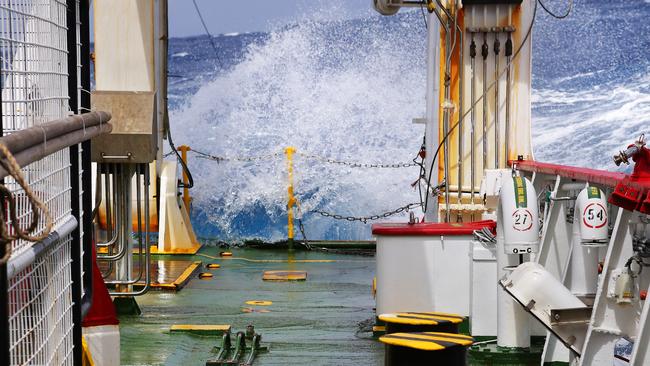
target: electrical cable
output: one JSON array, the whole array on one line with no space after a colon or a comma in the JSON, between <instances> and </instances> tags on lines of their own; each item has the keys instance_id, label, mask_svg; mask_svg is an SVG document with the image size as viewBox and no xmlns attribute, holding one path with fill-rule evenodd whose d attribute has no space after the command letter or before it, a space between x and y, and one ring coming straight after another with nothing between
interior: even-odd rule
<instances>
[{"instance_id":1,"label":"electrical cable","mask_svg":"<svg viewBox=\"0 0 650 366\"><path fill-rule=\"evenodd\" d=\"M192 0L200 20L212 46L215 52L215 56L220 66L223 67L223 63L220 58L218 53L218 49L215 44L212 36L208 29L208 28L204 20L201 12L196 2L196 0Z\"/></svg>"},{"instance_id":2,"label":"electrical cable","mask_svg":"<svg viewBox=\"0 0 650 366\"><path fill-rule=\"evenodd\" d=\"M188 178L188 186L183 183L180 184L179 187L186 188L193 188L194 184L193 178L191 173L186 163L182 158L175 146L172 137L170 128L167 129L167 137L168 143L173 152L176 156L184 172Z\"/></svg>"},{"instance_id":3,"label":"electrical cable","mask_svg":"<svg viewBox=\"0 0 650 366\"><path fill-rule=\"evenodd\" d=\"M535 2L531 23L523 40L515 52L510 60L505 66L505 67L486 89L486 92L481 95L459 119L449 130L442 139L438 146L431 162L427 179L427 187L431 187L430 186L433 170L433 166L442 147L447 139L462 120L467 116L495 85L505 73L507 69L514 61L520 53L524 45L529 41L535 21L535 19L537 12L537 2ZM427 188L427 193L424 205L424 211L426 212L430 195Z\"/></svg>"},{"instance_id":4,"label":"electrical cable","mask_svg":"<svg viewBox=\"0 0 650 366\"><path fill-rule=\"evenodd\" d=\"M563 19L569 16L572 10L573 6L573 0L568 0L568 6L565 14L563 15L558 15L554 13L549 9L548 9L542 1L543 0L538 0L539 3L545 12L557 19Z\"/></svg>"},{"instance_id":5,"label":"electrical cable","mask_svg":"<svg viewBox=\"0 0 650 366\"><path fill-rule=\"evenodd\" d=\"M426 15L424 10L424 6L427 6L426 1L422 1L420 5L420 8L424 23L425 27L425 29L428 29L428 25Z\"/></svg>"}]
</instances>

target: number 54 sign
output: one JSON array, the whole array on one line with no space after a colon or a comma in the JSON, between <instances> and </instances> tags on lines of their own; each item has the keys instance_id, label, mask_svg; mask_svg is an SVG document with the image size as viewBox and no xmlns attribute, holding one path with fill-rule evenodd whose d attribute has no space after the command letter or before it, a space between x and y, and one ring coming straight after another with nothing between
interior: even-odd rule
<instances>
[{"instance_id":1,"label":"number 54 sign","mask_svg":"<svg viewBox=\"0 0 650 366\"><path fill-rule=\"evenodd\" d=\"M607 215L605 207L599 203L590 203L585 207L582 215L583 217L583 222L587 227L592 228L600 228L604 226L607 222Z\"/></svg>"}]
</instances>

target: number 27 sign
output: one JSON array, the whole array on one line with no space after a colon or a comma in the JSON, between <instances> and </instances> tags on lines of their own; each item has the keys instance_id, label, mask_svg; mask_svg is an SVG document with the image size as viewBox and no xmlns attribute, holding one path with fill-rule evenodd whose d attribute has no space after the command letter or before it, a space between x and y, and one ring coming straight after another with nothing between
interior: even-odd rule
<instances>
[{"instance_id":1,"label":"number 27 sign","mask_svg":"<svg viewBox=\"0 0 650 366\"><path fill-rule=\"evenodd\" d=\"M526 231L530 230L533 224L533 217L531 212L527 209L518 209L512 214L513 222L513 228L518 231Z\"/></svg>"}]
</instances>

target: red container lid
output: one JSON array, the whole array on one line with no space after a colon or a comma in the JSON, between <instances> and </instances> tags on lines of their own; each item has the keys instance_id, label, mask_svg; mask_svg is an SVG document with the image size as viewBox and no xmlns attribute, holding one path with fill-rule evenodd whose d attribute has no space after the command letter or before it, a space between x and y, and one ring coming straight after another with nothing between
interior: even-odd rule
<instances>
[{"instance_id":1,"label":"red container lid","mask_svg":"<svg viewBox=\"0 0 650 366\"><path fill-rule=\"evenodd\" d=\"M472 235L474 231L487 227L494 233L496 229L496 222L492 220L486 220L482 221L461 223L418 223L414 224L402 223L381 223L372 225L372 235L395 236L429 236L452 235Z\"/></svg>"}]
</instances>

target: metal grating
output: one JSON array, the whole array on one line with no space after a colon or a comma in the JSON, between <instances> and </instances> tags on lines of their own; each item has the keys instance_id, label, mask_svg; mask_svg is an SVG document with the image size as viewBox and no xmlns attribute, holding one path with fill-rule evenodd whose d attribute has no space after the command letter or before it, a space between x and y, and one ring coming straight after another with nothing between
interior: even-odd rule
<instances>
[{"instance_id":1,"label":"metal grating","mask_svg":"<svg viewBox=\"0 0 650 366\"><path fill-rule=\"evenodd\" d=\"M11 280L9 286L10 292L9 299L10 348L12 365L72 365L73 342L72 337L72 313L71 274L69 266L71 262L70 251L70 237L49 248L30 266Z\"/></svg>"},{"instance_id":2,"label":"metal grating","mask_svg":"<svg viewBox=\"0 0 650 366\"><path fill-rule=\"evenodd\" d=\"M0 73L3 135L52 120L64 117L68 114L68 91L67 8L64 0L0 0ZM26 269L10 280L9 295L10 352L12 365L72 365L73 330L71 279L71 240L69 235L54 244L44 252ZM71 180L80 177L70 177L70 149L64 149L28 166L23 169L25 177L35 193L46 203L54 221L54 229L71 216ZM23 192L12 179L8 178L3 183L14 192L21 223L27 223L33 215ZM12 258L17 254L30 248L34 243L16 240L13 244ZM44 220L40 219L39 231L44 228Z\"/></svg>"}]
</instances>

